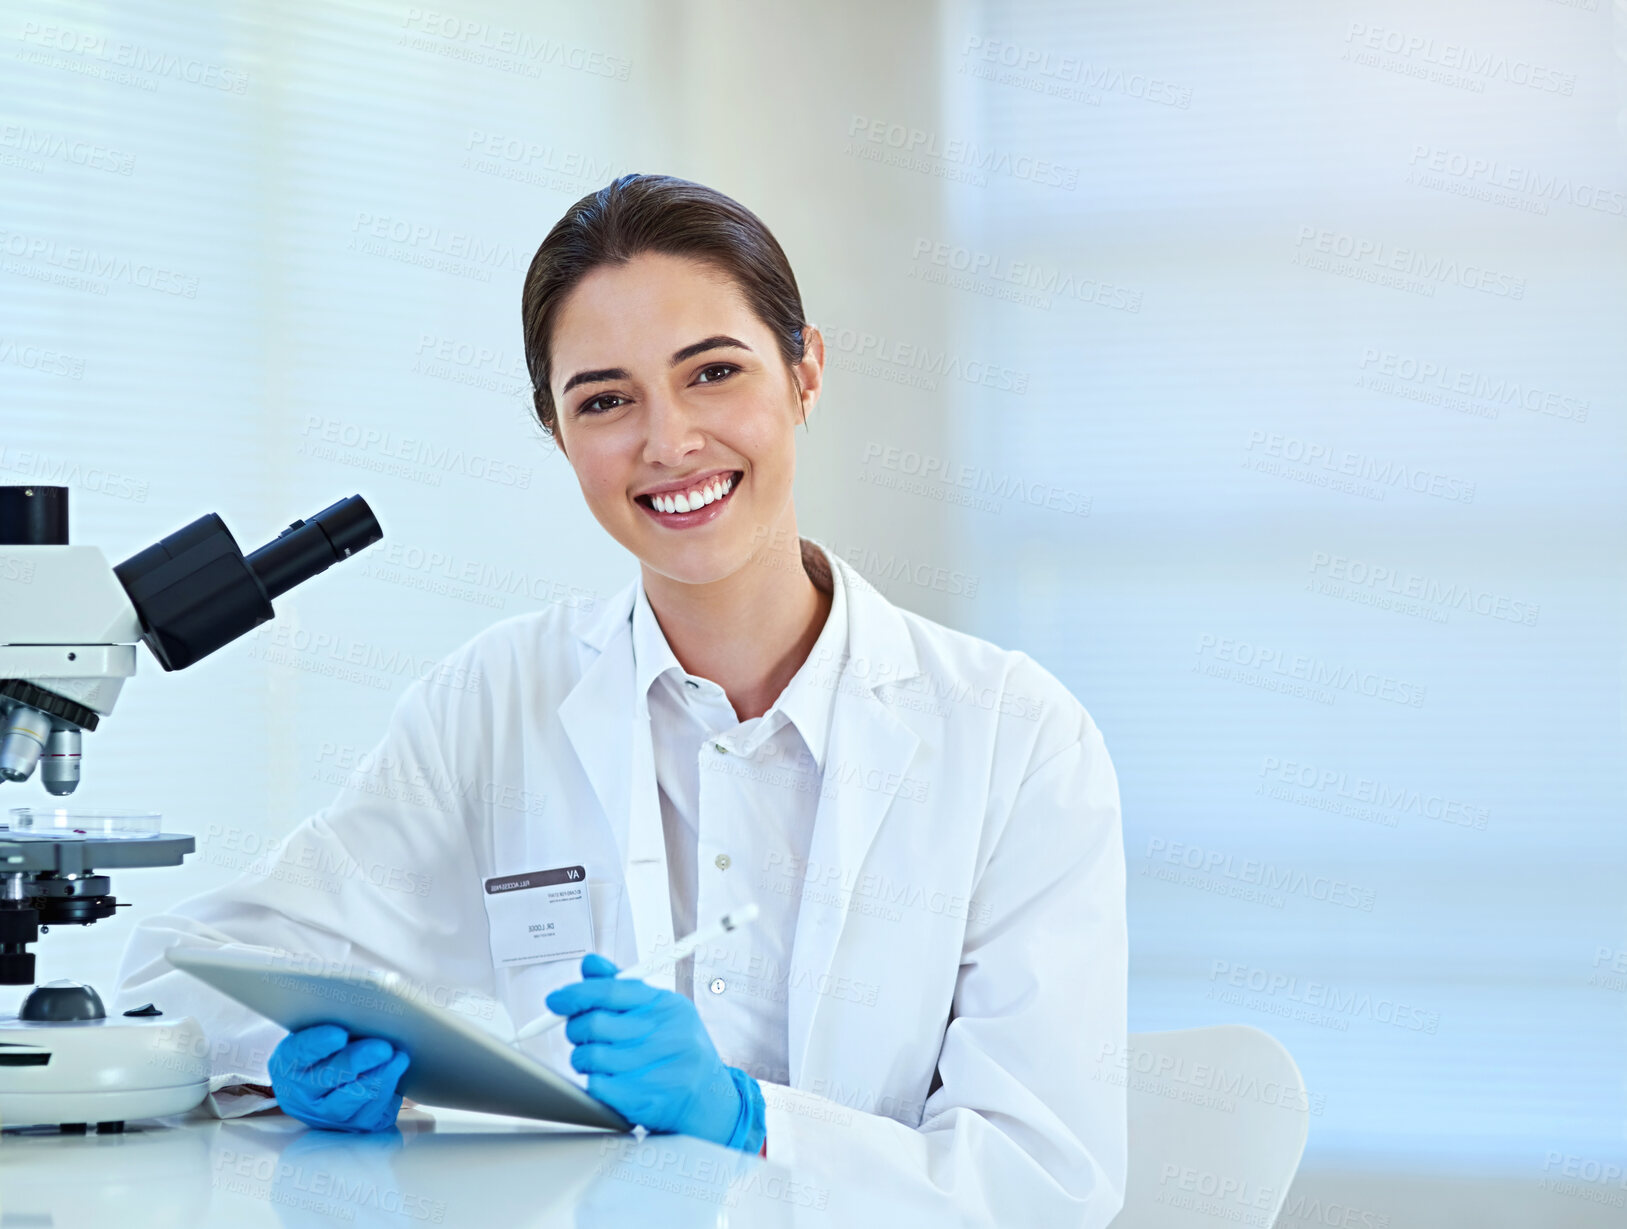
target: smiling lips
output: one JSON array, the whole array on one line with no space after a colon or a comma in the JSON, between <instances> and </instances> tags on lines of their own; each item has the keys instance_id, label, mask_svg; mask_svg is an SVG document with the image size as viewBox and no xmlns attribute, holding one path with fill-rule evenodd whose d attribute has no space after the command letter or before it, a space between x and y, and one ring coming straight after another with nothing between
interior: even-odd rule
<instances>
[{"instance_id":1,"label":"smiling lips","mask_svg":"<svg viewBox=\"0 0 1627 1229\"><path fill-rule=\"evenodd\" d=\"M737 471L711 478L681 491L639 496L635 497L637 501L663 516L683 515L695 512L724 499L731 493L738 476Z\"/></svg>"}]
</instances>

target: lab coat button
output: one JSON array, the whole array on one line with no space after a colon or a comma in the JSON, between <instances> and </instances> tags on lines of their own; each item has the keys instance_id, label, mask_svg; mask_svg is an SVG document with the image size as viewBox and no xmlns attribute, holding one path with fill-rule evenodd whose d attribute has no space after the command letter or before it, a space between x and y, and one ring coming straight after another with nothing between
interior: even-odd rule
<instances>
[{"instance_id":1,"label":"lab coat button","mask_svg":"<svg viewBox=\"0 0 1627 1229\"><path fill-rule=\"evenodd\" d=\"M726 985L725 980L719 977L711 980L709 984L709 990L715 994L720 994L724 992Z\"/></svg>"},{"instance_id":2,"label":"lab coat button","mask_svg":"<svg viewBox=\"0 0 1627 1229\"><path fill-rule=\"evenodd\" d=\"M715 857L715 865L721 870L726 870L732 861L726 853L721 853Z\"/></svg>"}]
</instances>

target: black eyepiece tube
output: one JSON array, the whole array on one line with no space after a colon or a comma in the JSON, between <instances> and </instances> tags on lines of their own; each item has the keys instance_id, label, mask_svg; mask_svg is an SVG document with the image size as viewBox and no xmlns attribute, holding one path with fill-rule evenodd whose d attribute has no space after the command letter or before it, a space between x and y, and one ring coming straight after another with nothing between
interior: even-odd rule
<instances>
[{"instance_id":1,"label":"black eyepiece tube","mask_svg":"<svg viewBox=\"0 0 1627 1229\"><path fill-rule=\"evenodd\" d=\"M69 487L28 484L0 486L0 545L68 545L68 511Z\"/></svg>"},{"instance_id":2,"label":"black eyepiece tube","mask_svg":"<svg viewBox=\"0 0 1627 1229\"><path fill-rule=\"evenodd\" d=\"M274 617L270 600L380 539L384 535L366 502L358 495L337 502L307 521L298 521L256 553L245 558L220 516L209 513L113 568L124 587L141 623L145 643L165 670L183 669Z\"/></svg>"},{"instance_id":3,"label":"black eyepiece tube","mask_svg":"<svg viewBox=\"0 0 1627 1229\"><path fill-rule=\"evenodd\" d=\"M382 539L382 531L365 500L358 494L336 502L307 520L294 522L275 539L246 557L246 561L264 586L268 598L273 599L354 553Z\"/></svg>"}]
</instances>

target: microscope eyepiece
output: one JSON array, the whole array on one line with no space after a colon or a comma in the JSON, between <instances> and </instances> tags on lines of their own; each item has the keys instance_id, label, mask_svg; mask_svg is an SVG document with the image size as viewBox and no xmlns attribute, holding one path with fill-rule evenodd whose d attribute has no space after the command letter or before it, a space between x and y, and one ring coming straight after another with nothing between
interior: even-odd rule
<instances>
[{"instance_id":1,"label":"microscope eyepiece","mask_svg":"<svg viewBox=\"0 0 1627 1229\"><path fill-rule=\"evenodd\" d=\"M336 502L306 521L296 521L271 542L245 558L223 521L216 514L207 514L113 568L124 587L141 622L144 641L165 670L183 669L273 617L271 600L383 537L382 531L364 499L359 494Z\"/></svg>"},{"instance_id":2,"label":"microscope eyepiece","mask_svg":"<svg viewBox=\"0 0 1627 1229\"><path fill-rule=\"evenodd\" d=\"M0 485L0 545L67 545L69 526L69 487L36 484Z\"/></svg>"},{"instance_id":3,"label":"microscope eyepiece","mask_svg":"<svg viewBox=\"0 0 1627 1229\"><path fill-rule=\"evenodd\" d=\"M365 501L357 495L336 502L307 520L294 522L275 539L247 557L247 562L261 581L269 599L273 599L350 555L380 540L383 533Z\"/></svg>"}]
</instances>

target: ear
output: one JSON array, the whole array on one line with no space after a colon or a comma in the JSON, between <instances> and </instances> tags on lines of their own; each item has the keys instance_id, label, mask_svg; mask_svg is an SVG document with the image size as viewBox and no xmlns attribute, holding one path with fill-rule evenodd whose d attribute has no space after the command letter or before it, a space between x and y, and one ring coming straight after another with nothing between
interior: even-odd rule
<instances>
[{"instance_id":1,"label":"ear","mask_svg":"<svg viewBox=\"0 0 1627 1229\"><path fill-rule=\"evenodd\" d=\"M815 324L807 323L804 332L804 356L795 368L801 388L801 396L799 410L799 422L806 426L809 416L817 403L822 387L822 374L825 358L825 347L822 335Z\"/></svg>"}]
</instances>

